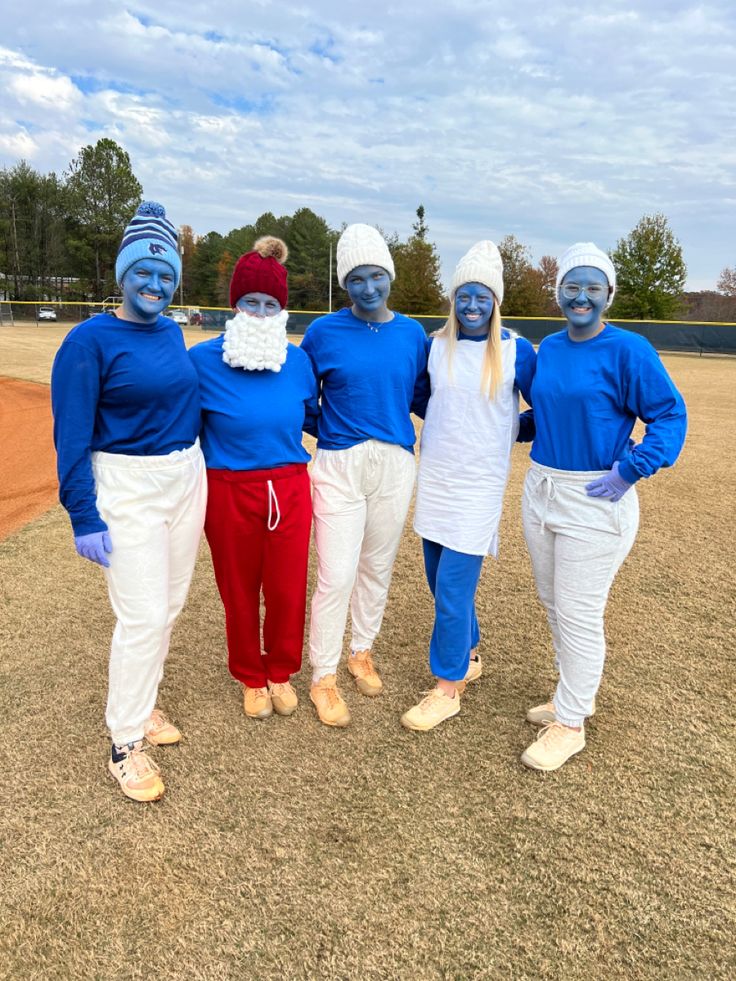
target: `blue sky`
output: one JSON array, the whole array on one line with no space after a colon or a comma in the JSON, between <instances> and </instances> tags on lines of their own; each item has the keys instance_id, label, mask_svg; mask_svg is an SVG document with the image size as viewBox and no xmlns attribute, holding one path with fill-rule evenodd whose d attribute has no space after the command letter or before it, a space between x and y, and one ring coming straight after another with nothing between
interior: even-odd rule
<instances>
[{"instance_id":1,"label":"blue sky","mask_svg":"<svg viewBox=\"0 0 736 981\"><path fill-rule=\"evenodd\" d=\"M38 0L5 10L0 50L0 166L25 159L38 170L62 172L81 147L107 135L126 147L147 197L162 200L175 224L190 223L198 234L242 226L267 210L282 215L307 205L338 229L342 222L366 221L407 237L421 201L448 282L457 259L476 240L513 234L530 247L535 261L583 238L609 249L645 214L664 212L684 249L690 289L713 288L721 268L736 265L736 5L730 0L698 4L657 0L602 0L588 7L555 1L510 3L461 0L404 5L376 0L369 4L251 1L240 5L213 0L205 4Z\"/></svg>"}]
</instances>

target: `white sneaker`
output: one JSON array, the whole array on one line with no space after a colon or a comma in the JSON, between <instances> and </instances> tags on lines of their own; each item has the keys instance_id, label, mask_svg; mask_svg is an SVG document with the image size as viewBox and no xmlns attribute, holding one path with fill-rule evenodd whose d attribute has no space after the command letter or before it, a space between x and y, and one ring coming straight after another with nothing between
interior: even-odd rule
<instances>
[{"instance_id":1,"label":"white sneaker","mask_svg":"<svg viewBox=\"0 0 736 981\"><path fill-rule=\"evenodd\" d=\"M533 707L528 710L526 714L526 720L535 725L546 725L556 721L556 717L552 698L547 702ZM589 718L596 713L596 703L594 698Z\"/></svg>"},{"instance_id":2,"label":"white sneaker","mask_svg":"<svg viewBox=\"0 0 736 981\"><path fill-rule=\"evenodd\" d=\"M482 663L480 655L477 652L477 648L470 651L470 659L468 669L463 680L467 683L474 681L480 678L482 674Z\"/></svg>"},{"instance_id":3,"label":"white sneaker","mask_svg":"<svg viewBox=\"0 0 736 981\"><path fill-rule=\"evenodd\" d=\"M457 689L451 699L440 688L435 688L426 695L419 703L402 715L401 722L404 727L414 731L428 731L435 727L445 720L458 714L460 710L460 697Z\"/></svg>"},{"instance_id":4,"label":"white sneaker","mask_svg":"<svg viewBox=\"0 0 736 981\"><path fill-rule=\"evenodd\" d=\"M538 770L547 771L553 771L561 767L565 762L584 748L586 744L583 726L578 730L567 727L556 721L554 721L542 729L535 741L525 751L521 757L522 763L528 767Z\"/></svg>"}]
</instances>

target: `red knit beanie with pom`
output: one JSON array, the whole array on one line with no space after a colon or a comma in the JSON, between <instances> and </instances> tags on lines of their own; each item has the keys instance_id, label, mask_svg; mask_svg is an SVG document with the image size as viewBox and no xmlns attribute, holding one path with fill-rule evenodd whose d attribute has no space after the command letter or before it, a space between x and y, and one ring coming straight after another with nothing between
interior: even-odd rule
<instances>
[{"instance_id":1,"label":"red knit beanie with pom","mask_svg":"<svg viewBox=\"0 0 736 981\"><path fill-rule=\"evenodd\" d=\"M252 251L241 256L236 262L231 279L229 295L231 308L235 309L237 303L244 295L254 292L264 293L278 300L282 308L286 308L288 300L288 272L283 264L288 256L287 246L282 240L270 235L257 240Z\"/></svg>"}]
</instances>

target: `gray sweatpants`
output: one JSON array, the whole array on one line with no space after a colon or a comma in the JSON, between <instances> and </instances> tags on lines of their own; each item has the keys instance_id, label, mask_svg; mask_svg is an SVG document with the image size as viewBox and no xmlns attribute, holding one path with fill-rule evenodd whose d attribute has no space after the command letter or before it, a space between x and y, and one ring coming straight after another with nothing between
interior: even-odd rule
<instances>
[{"instance_id":1,"label":"gray sweatpants","mask_svg":"<svg viewBox=\"0 0 736 981\"><path fill-rule=\"evenodd\" d=\"M609 591L618 570L631 549L638 529L639 505L635 488L631 488L618 503L586 496L585 485L600 475L600 471L560 471L532 462L525 481L522 505L523 525L539 596L547 612L560 680L554 697L555 714L559 721L570 726L579 726L592 711L593 701L600 683L605 657L604 614Z\"/></svg>"}]
</instances>

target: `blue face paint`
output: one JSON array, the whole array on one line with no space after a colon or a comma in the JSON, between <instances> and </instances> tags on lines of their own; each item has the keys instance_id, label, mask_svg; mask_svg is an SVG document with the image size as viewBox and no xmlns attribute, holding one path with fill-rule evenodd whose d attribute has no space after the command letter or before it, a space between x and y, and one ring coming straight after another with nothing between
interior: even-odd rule
<instances>
[{"instance_id":1,"label":"blue face paint","mask_svg":"<svg viewBox=\"0 0 736 981\"><path fill-rule=\"evenodd\" d=\"M154 323L159 315L171 302L177 285L175 273L171 266L163 260L155 259L143 259L136 262L125 272L121 284L123 296L122 312L124 319L142 323Z\"/></svg>"},{"instance_id":2,"label":"blue face paint","mask_svg":"<svg viewBox=\"0 0 736 981\"><path fill-rule=\"evenodd\" d=\"M460 286L456 292L454 301L456 317L460 326L460 333L472 337L483 337L488 334L490 319L493 312L495 299L492 290L488 287L479 283L467 283Z\"/></svg>"},{"instance_id":3,"label":"blue face paint","mask_svg":"<svg viewBox=\"0 0 736 981\"><path fill-rule=\"evenodd\" d=\"M608 301L609 294L607 277L600 269L586 266L572 268L564 277L558 291L558 303L568 323L568 335L574 340L585 340L596 335L602 328L602 316ZM569 298L563 294L562 287L568 284L575 284L582 289L575 297ZM602 285L606 287L601 296L589 296L585 291L585 286Z\"/></svg>"},{"instance_id":4,"label":"blue face paint","mask_svg":"<svg viewBox=\"0 0 736 981\"><path fill-rule=\"evenodd\" d=\"M387 271L381 267L372 265L365 265L354 268L346 277L345 286L353 305L353 313L362 320L379 320L388 316L387 301L391 287L391 280Z\"/></svg>"},{"instance_id":5,"label":"blue face paint","mask_svg":"<svg viewBox=\"0 0 736 981\"><path fill-rule=\"evenodd\" d=\"M263 318L274 316L281 312L282 308L280 302L275 298L267 294L260 292L250 292L241 297L237 302L236 309L249 315L254 317Z\"/></svg>"}]
</instances>

